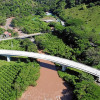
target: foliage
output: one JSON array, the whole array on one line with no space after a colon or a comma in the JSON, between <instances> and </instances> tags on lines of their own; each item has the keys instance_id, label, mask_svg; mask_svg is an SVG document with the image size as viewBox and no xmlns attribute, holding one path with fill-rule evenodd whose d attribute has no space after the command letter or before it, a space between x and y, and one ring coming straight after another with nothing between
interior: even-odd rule
<instances>
[{"instance_id":1,"label":"foliage","mask_svg":"<svg viewBox=\"0 0 100 100\"><path fill-rule=\"evenodd\" d=\"M95 48L93 47L91 48L89 48L86 52L86 61L91 64L93 65L97 65L100 64L100 47Z\"/></svg>"},{"instance_id":2,"label":"foliage","mask_svg":"<svg viewBox=\"0 0 100 100\"><path fill-rule=\"evenodd\" d=\"M77 95L77 99L80 100L99 100L100 98L99 91L100 93L100 88L97 84L86 81L82 81L82 82L76 84L74 93Z\"/></svg>"},{"instance_id":3,"label":"foliage","mask_svg":"<svg viewBox=\"0 0 100 100\"><path fill-rule=\"evenodd\" d=\"M0 28L0 35L1 35L6 31L4 29Z\"/></svg>"},{"instance_id":4,"label":"foliage","mask_svg":"<svg viewBox=\"0 0 100 100\"><path fill-rule=\"evenodd\" d=\"M39 75L39 66L37 62L30 63L30 64L21 63L9 62L11 63L3 62L5 64L3 65L0 64L0 77L1 75L0 80L0 99L2 100L6 100L6 99L10 100L14 100L18 98L18 96L20 96L23 91L27 88L27 86L31 85L35 86L36 85L35 81L38 79ZM33 64L34 64L35 67L33 67ZM1 64L1 60L0 62Z\"/></svg>"},{"instance_id":5,"label":"foliage","mask_svg":"<svg viewBox=\"0 0 100 100\"><path fill-rule=\"evenodd\" d=\"M41 36L37 36L35 37L36 41L36 42L41 49L43 49L43 51L49 54L54 55L60 57L71 59L75 58L73 57L75 56L72 56L73 49L66 45L65 45L61 39L57 38L58 37L51 34L46 34L48 33L45 34Z\"/></svg>"},{"instance_id":6,"label":"foliage","mask_svg":"<svg viewBox=\"0 0 100 100\"><path fill-rule=\"evenodd\" d=\"M67 8L62 8L56 7L58 8L54 10L54 13L58 15L61 19L65 21L66 27L61 26L54 24L53 25L55 29L53 33L55 35L62 39L66 45L68 45L73 48L74 54L76 58L79 62L82 62L89 65L93 66L99 63L99 55L98 56L98 58L94 60L93 55L90 59L90 56L89 58L87 53L89 49L90 51L91 49L91 47L97 47L97 49L100 44L100 35L99 37L100 30L99 19L99 15L98 11L100 10L100 7L96 5L96 3L89 1L84 1L84 0L81 2L81 0L80 1L80 3L84 2L87 3L85 4L82 4L75 7L69 8L65 9ZM92 3L95 5L91 7L88 6ZM68 2L73 2L73 4L75 0L70 0L70 1L68 0ZM87 9L82 9L81 10L82 6L84 6L83 8L85 8L85 7L86 6L86 8ZM97 54L99 54L99 50L94 50L98 53ZM86 5L88 3L91 3L88 5ZM65 1L63 0L59 2ZM98 23L97 21L98 18Z\"/></svg>"},{"instance_id":7,"label":"foliage","mask_svg":"<svg viewBox=\"0 0 100 100\"><path fill-rule=\"evenodd\" d=\"M75 98L73 100L76 98L78 99L76 100L90 100L88 99L93 100L99 100L100 98L99 91L100 93L100 88L96 83L95 85L94 80L93 76L92 76L89 74L83 72L79 70L72 68L68 68L67 67L66 72L64 72L58 71L59 76L62 78L72 86L73 86L74 90Z\"/></svg>"},{"instance_id":8,"label":"foliage","mask_svg":"<svg viewBox=\"0 0 100 100\"><path fill-rule=\"evenodd\" d=\"M28 39L20 40L22 39L12 39L14 40L10 40L2 41L0 43L0 49L14 50L27 51L33 52L37 52L37 48L35 44L34 44Z\"/></svg>"},{"instance_id":9,"label":"foliage","mask_svg":"<svg viewBox=\"0 0 100 100\"><path fill-rule=\"evenodd\" d=\"M68 74L65 72L58 71L59 76L65 80L66 82L70 83L70 85L74 86L75 85L77 80L78 80L78 77L77 76Z\"/></svg>"},{"instance_id":10,"label":"foliage","mask_svg":"<svg viewBox=\"0 0 100 100\"><path fill-rule=\"evenodd\" d=\"M100 20L99 16L100 16L98 12L100 11L100 7L99 6L95 6L88 8L85 10L81 10L81 6L83 5L80 5L75 7L68 9L70 8L66 9L63 9L64 15L61 16L65 18L65 19L70 16L73 18L82 20L84 23L85 28L90 35L92 32L92 30L96 30L92 33L97 34L99 34L100 32L100 26L99 22ZM98 22L97 20L98 18Z\"/></svg>"},{"instance_id":11,"label":"foliage","mask_svg":"<svg viewBox=\"0 0 100 100\"><path fill-rule=\"evenodd\" d=\"M27 39L24 39L21 43L22 47L26 49L23 50L31 52L34 51L32 52L37 52L37 47L34 43L30 42L30 40L26 38Z\"/></svg>"},{"instance_id":12,"label":"foliage","mask_svg":"<svg viewBox=\"0 0 100 100\"><path fill-rule=\"evenodd\" d=\"M3 1L5 0L0 0L1 4L0 5L0 10L2 14L6 14L7 17L14 16L24 16L34 13L34 10L37 4L32 0L27 0L29 1L25 0L12 0L14 1L10 0L12 1L7 0Z\"/></svg>"},{"instance_id":13,"label":"foliage","mask_svg":"<svg viewBox=\"0 0 100 100\"><path fill-rule=\"evenodd\" d=\"M31 34L38 32L44 32L44 33L49 31L50 30L48 26L46 25L48 24L42 21L40 21L39 16L26 16L28 17L18 18L18 17L13 20L12 22L12 26L17 27L21 28L19 29L22 30L24 33Z\"/></svg>"},{"instance_id":14,"label":"foliage","mask_svg":"<svg viewBox=\"0 0 100 100\"><path fill-rule=\"evenodd\" d=\"M0 25L4 25L6 21L6 17L2 15L2 17L0 12L0 14Z\"/></svg>"}]
</instances>

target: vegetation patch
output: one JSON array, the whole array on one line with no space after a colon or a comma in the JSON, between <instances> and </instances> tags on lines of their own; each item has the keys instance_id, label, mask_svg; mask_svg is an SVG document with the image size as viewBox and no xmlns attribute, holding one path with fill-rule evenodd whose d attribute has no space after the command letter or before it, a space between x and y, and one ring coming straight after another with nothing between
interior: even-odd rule
<instances>
[{"instance_id":1,"label":"vegetation patch","mask_svg":"<svg viewBox=\"0 0 100 100\"><path fill-rule=\"evenodd\" d=\"M74 59L74 56L72 55L73 49L66 45L65 45L63 41L56 36L53 35L49 33L47 34L47 33L41 36L37 36L35 37L37 45L41 48L39 49L43 49L43 51L49 54L64 58L73 59Z\"/></svg>"},{"instance_id":2,"label":"vegetation patch","mask_svg":"<svg viewBox=\"0 0 100 100\"><path fill-rule=\"evenodd\" d=\"M94 100L99 100L100 98L99 91L100 93L100 88L94 81L93 75L92 77L91 75L76 69L72 68L68 68L67 67L66 72L63 72L59 70L58 71L59 76L62 78L73 87L74 91L74 96L73 100L89 100L87 99Z\"/></svg>"},{"instance_id":3,"label":"vegetation patch","mask_svg":"<svg viewBox=\"0 0 100 100\"><path fill-rule=\"evenodd\" d=\"M18 18L13 19L12 24L12 26L17 27L21 28L19 29L21 30L25 33L27 34L31 34L39 32L43 32L44 33L49 31L50 29L48 26L48 24L42 21L40 21L39 16L26 16L28 17Z\"/></svg>"},{"instance_id":4,"label":"vegetation patch","mask_svg":"<svg viewBox=\"0 0 100 100\"><path fill-rule=\"evenodd\" d=\"M25 90L29 85L34 86L36 85L36 81L39 77L40 73L39 75L39 65L38 63L34 61L33 63L27 63L29 64L21 63L22 62L18 63L12 62L9 63L5 61L0 61L0 99L3 100L7 100L5 99L12 100L16 100L20 95L21 97L22 92L25 91ZM33 66L34 64L34 68ZM2 64L3 63L5 64Z\"/></svg>"},{"instance_id":5,"label":"vegetation patch","mask_svg":"<svg viewBox=\"0 0 100 100\"><path fill-rule=\"evenodd\" d=\"M37 48L36 44L33 44L30 40L26 38L27 39L21 40L23 39L15 39L3 41L0 42L0 49L14 50L24 51L37 52Z\"/></svg>"}]
</instances>

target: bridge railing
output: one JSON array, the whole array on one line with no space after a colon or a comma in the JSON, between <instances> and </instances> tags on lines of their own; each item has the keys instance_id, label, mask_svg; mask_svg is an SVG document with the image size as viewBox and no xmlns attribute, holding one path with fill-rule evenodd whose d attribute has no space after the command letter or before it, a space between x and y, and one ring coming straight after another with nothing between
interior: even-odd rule
<instances>
[{"instance_id":1,"label":"bridge railing","mask_svg":"<svg viewBox=\"0 0 100 100\"><path fill-rule=\"evenodd\" d=\"M42 59L47 60L52 62L57 63L64 66L67 66L81 70L96 76L99 77L100 77L100 70L96 69L86 65L76 62L74 62L74 61L62 58L49 55L36 53L32 52L21 51L11 50L0 50L0 55L4 55L8 56L6 55L11 56L25 56L38 59Z\"/></svg>"}]
</instances>

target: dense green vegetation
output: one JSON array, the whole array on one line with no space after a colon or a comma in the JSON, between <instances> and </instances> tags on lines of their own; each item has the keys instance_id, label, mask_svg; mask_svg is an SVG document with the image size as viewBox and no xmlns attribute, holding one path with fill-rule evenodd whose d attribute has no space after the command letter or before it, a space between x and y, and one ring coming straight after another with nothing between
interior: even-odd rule
<instances>
[{"instance_id":1,"label":"dense green vegetation","mask_svg":"<svg viewBox=\"0 0 100 100\"><path fill-rule=\"evenodd\" d=\"M10 0L7 0L3 1L5 0L0 0L0 25L4 25L6 21L6 18L12 16L16 16L14 17L19 16L23 16L28 14L33 13L33 8L34 8L36 4L33 4L35 3L31 0L29 0L29 2L26 0L12 0L8 1Z\"/></svg>"},{"instance_id":2,"label":"dense green vegetation","mask_svg":"<svg viewBox=\"0 0 100 100\"><path fill-rule=\"evenodd\" d=\"M62 39L64 42L66 44L72 47L77 60L83 63L87 64L91 66L93 66L97 64L99 64L100 58L100 57L98 57L98 61L97 61L96 56L94 59L94 57L96 53L95 52L97 52L98 55L100 52L99 53L100 43L100 39L99 32L100 34L100 30L99 26L100 28L99 22L97 22L97 19L100 20L99 17L100 6L96 6L89 8L86 9L88 10L81 10L78 8L82 6L83 5L79 5L79 6L68 9L65 10L63 7L63 13L62 15L59 11L59 15L65 22L66 26L64 27L60 25L56 24L51 24L51 25L56 28L55 29L53 33L55 35ZM94 65L94 62L98 62L99 63L95 63ZM93 54L94 51L95 54L94 55ZM89 57L90 55L91 57L91 58ZM67 14L65 13L68 12ZM92 48L96 48L94 49ZM92 49L93 51L92 53ZM95 13L97 14L94 14ZM89 58L91 59L88 59Z\"/></svg>"},{"instance_id":3,"label":"dense green vegetation","mask_svg":"<svg viewBox=\"0 0 100 100\"><path fill-rule=\"evenodd\" d=\"M4 29L0 28L0 35L4 33L6 31Z\"/></svg>"},{"instance_id":4,"label":"dense green vegetation","mask_svg":"<svg viewBox=\"0 0 100 100\"><path fill-rule=\"evenodd\" d=\"M8 17L13 16L17 17L15 16L23 16L28 15L34 13L34 10L36 6L36 3L32 0L27 0L29 1L25 0L12 0L8 1L10 0L6 0L4 1L5 0L0 0L0 11L2 15L6 15Z\"/></svg>"},{"instance_id":5,"label":"dense green vegetation","mask_svg":"<svg viewBox=\"0 0 100 100\"><path fill-rule=\"evenodd\" d=\"M20 40L22 39L12 39L14 40L10 40L2 41L0 43L0 49L14 50L24 51L37 52L37 46L34 44L28 39Z\"/></svg>"},{"instance_id":6,"label":"dense green vegetation","mask_svg":"<svg viewBox=\"0 0 100 100\"><path fill-rule=\"evenodd\" d=\"M73 49L66 45L65 45L61 39L57 38L58 37L51 34L46 34L48 33L38 36L35 37L36 41L36 44L40 47L38 48L43 49L43 51L49 54L64 58L70 59L74 59L74 56L71 54L73 53Z\"/></svg>"},{"instance_id":7,"label":"dense green vegetation","mask_svg":"<svg viewBox=\"0 0 100 100\"><path fill-rule=\"evenodd\" d=\"M94 80L93 76L90 75L81 71L71 68L67 68L66 72L61 72L59 69L58 73L61 78L62 78L68 83L72 86L73 86L74 90L74 95L73 100L90 100L88 99L93 100L99 100L100 98L99 91L100 93L100 88L95 82L94 84Z\"/></svg>"},{"instance_id":8,"label":"dense green vegetation","mask_svg":"<svg viewBox=\"0 0 100 100\"><path fill-rule=\"evenodd\" d=\"M42 21L40 21L39 16L36 16L32 15L34 16L29 16L21 18L19 18L19 17L13 20L12 22L12 26L17 27L21 28L19 29L21 30L25 33L30 34L38 32L44 32L44 33L49 31L51 29L47 26L48 24Z\"/></svg>"},{"instance_id":9,"label":"dense green vegetation","mask_svg":"<svg viewBox=\"0 0 100 100\"><path fill-rule=\"evenodd\" d=\"M0 16L0 25L4 25L6 21L6 17L4 16ZM0 13L0 15L1 15L1 14Z\"/></svg>"},{"instance_id":10,"label":"dense green vegetation","mask_svg":"<svg viewBox=\"0 0 100 100\"><path fill-rule=\"evenodd\" d=\"M38 63L34 61L33 63L27 63L29 64L21 63L22 62L18 63L12 62L9 63L5 61L0 61L0 100L7 100L5 99L12 100L16 100L20 95L21 97L22 92L25 91L25 90L29 85L34 86L36 85L36 80L38 79L39 75L39 65ZM34 64L34 68L33 66Z\"/></svg>"},{"instance_id":11,"label":"dense green vegetation","mask_svg":"<svg viewBox=\"0 0 100 100\"><path fill-rule=\"evenodd\" d=\"M0 61L0 85L1 83L0 88L0 100L4 100L6 99L11 100L15 100L20 97L25 90L29 85L34 86L36 85L36 81L39 77L39 64L34 60L30 58L22 57L11 57L12 61L17 61L15 62L11 62L9 63L5 61ZM28 39L23 39L25 40L19 39L12 39L14 40L1 41L0 44L0 49L15 50L27 51L32 52L37 52L37 46L34 44ZM5 59L4 57L0 56L0 59ZM22 63L23 62L25 63Z\"/></svg>"},{"instance_id":12,"label":"dense green vegetation","mask_svg":"<svg viewBox=\"0 0 100 100\"><path fill-rule=\"evenodd\" d=\"M1 4L0 5L0 25L4 25L6 17L15 16L16 18L12 21L12 26L17 27L18 27L24 32L28 34L30 34L36 32L40 32L47 33L40 36L36 36L36 42L39 47L39 49L43 49L43 51L49 54L65 58L84 63L85 64L89 65L98 69L100 69L100 15L100 1L98 0L27 0L4 0L0 0ZM33 77L31 75L38 73L38 68L37 66L36 73L30 70L34 68L32 67L28 67L32 65L30 64L24 65L24 63L19 63L15 65L15 63L11 63L11 68L10 65L2 65L1 63L1 69L0 73L1 77L0 88L0 96L2 100L6 98L13 100L19 96L20 96L20 91L23 91L29 85L35 85L35 82L39 74ZM100 90L100 87L95 83L94 82L94 77L91 75L78 70L72 68L68 68L65 72L58 71L60 77L62 78L73 86L74 90L74 92L76 100L99 100L100 98L99 94ZM31 43L28 39L23 40L15 39L16 40L4 41L0 42L0 49L18 50L27 51L37 52L37 48L35 44ZM54 27L54 31L50 34L50 29L47 24L39 20L44 16L44 11L50 11L52 12L59 17L64 21L65 21L65 27L57 23L50 23L49 26ZM0 33L1 35L4 30L0 28ZM34 81L30 81L31 79L31 77ZM6 77L7 73L9 77ZM26 71L26 76L24 75L25 73ZM10 29L9 32L11 31ZM28 74L31 73L30 75Z\"/></svg>"}]
</instances>

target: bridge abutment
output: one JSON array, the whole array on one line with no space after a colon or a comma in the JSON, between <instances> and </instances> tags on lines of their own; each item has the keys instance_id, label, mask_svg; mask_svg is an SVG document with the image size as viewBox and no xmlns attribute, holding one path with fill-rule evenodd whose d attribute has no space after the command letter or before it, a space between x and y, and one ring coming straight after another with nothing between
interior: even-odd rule
<instances>
[{"instance_id":1,"label":"bridge abutment","mask_svg":"<svg viewBox=\"0 0 100 100\"><path fill-rule=\"evenodd\" d=\"M11 60L10 56L7 56L7 61L10 62Z\"/></svg>"}]
</instances>

